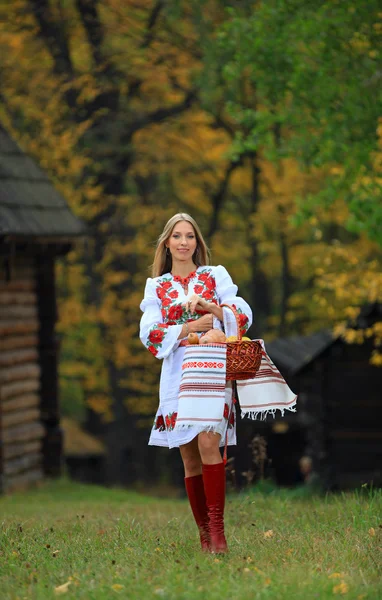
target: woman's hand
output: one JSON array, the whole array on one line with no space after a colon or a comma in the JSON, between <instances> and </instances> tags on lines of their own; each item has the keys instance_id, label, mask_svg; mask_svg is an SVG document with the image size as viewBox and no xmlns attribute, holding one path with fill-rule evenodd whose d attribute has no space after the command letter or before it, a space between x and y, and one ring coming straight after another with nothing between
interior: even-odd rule
<instances>
[{"instance_id":1,"label":"woman's hand","mask_svg":"<svg viewBox=\"0 0 382 600\"><path fill-rule=\"evenodd\" d=\"M184 303L186 310L192 314L197 310L210 312L209 307L211 303L208 302L197 294L193 294L189 299L188 301Z\"/></svg>"},{"instance_id":2,"label":"woman's hand","mask_svg":"<svg viewBox=\"0 0 382 600\"><path fill-rule=\"evenodd\" d=\"M188 312L193 313L198 310L199 311L205 311L216 317L223 322L223 312L222 308L213 302L209 302L196 294L193 294L188 301L183 304Z\"/></svg>"},{"instance_id":3,"label":"woman's hand","mask_svg":"<svg viewBox=\"0 0 382 600\"><path fill-rule=\"evenodd\" d=\"M213 328L213 315L211 314L207 314L200 317L200 318L193 321L188 321L189 331L192 332L204 332L208 331Z\"/></svg>"}]
</instances>

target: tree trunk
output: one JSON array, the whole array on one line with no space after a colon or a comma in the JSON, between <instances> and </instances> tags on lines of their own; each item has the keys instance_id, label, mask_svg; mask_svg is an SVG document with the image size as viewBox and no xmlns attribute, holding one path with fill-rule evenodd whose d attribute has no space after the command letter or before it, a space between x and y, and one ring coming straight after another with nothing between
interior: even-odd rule
<instances>
[{"instance_id":1,"label":"tree trunk","mask_svg":"<svg viewBox=\"0 0 382 600\"><path fill-rule=\"evenodd\" d=\"M281 271L281 290L280 313L279 336L284 336L288 333L287 329L286 312L287 314L288 302L291 291L291 279L289 261L289 254L287 240L285 234L282 232L280 236L280 252L282 264Z\"/></svg>"},{"instance_id":2,"label":"tree trunk","mask_svg":"<svg viewBox=\"0 0 382 600\"><path fill-rule=\"evenodd\" d=\"M260 266L260 263L257 240L252 230L252 220L248 218L247 236L251 252L250 263L252 267L252 276L249 288L249 295L250 303L253 313L254 321L250 331L251 336L260 338L266 328L266 320L270 312L270 306L267 277ZM252 169L252 190L249 214L249 218L257 213L260 200L260 178L261 172L258 166L258 154L253 152L251 165Z\"/></svg>"}]
</instances>

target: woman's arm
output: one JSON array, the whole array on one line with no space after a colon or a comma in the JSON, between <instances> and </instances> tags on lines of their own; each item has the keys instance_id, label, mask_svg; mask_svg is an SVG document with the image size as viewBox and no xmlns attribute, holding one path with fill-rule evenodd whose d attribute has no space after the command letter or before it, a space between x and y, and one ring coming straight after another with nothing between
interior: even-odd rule
<instances>
[{"instance_id":1,"label":"woman's arm","mask_svg":"<svg viewBox=\"0 0 382 600\"><path fill-rule=\"evenodd\" d=\"M222 321L223 319L223 311L221 307L212 302L209 302L197 294L193 294L186 304L189 311L193 313L197 310L206 311L217 318Z\"/></svg>"}]
</instances>

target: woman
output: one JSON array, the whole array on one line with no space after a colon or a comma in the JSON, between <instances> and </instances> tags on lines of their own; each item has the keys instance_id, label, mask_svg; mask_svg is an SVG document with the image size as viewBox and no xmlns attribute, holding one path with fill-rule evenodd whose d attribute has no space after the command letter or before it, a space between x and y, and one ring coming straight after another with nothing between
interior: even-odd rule
<instances>
[{"instance_id":1,"label":"woman","mask_svg":"<svg viewBox=\"0 0 382 600\"><path fill-rule=\"evenodd\" d=\"M208 425L192 426L184 429L174 430L178 411L178 397L186 338L191 331L200 334L213 328L225 329L233 315L229 309L219 307L223 303L234 304L240 316L240 324L244 334L252 322L251 309L245 301L237 296L237 287L223 266L208 266L208 249L197 224L188 214L178 213L169 220L159 238L152 268L153 277L147 280L144 297L140 307L143 312L140 327L140 339L152 354L163 361L160 383L160 402L148 444L172 448L179 447L185 473L185 486L193 514L199 530L202 550L221 554L228 550L224 532L225 470L219 446L236 444L236 426L231 385L226 386L224 413L218 426L212 431Z\"/></svg>"}]
</instances>

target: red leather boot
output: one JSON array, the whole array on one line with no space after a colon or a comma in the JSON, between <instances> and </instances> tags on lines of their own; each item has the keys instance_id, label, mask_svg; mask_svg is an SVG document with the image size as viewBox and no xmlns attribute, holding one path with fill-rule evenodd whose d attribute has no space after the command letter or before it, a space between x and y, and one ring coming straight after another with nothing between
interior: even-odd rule
<instances>
[{"instance_id":1,"label":"red leather boot","mask_svg":"<svg viewBox=\"0 0 382 600\"><path fill-rule=\"evenodd\" d=\"M211 544L211 553L225 553L228 551L227 544L224 532L224 517L225 495L225 467L223 462L212 465L203 465L203 478L209 521L209 528Z\"/></svg>"},{"instance_id":2,"label":"red leather boot","mask_svg":"<svg viewBox=\"0 0 382 600\"><path fill-rule=\"evenodd\" d=\"M203 480L203 476L201 475L190 477L186 477L184 480L186 489L193 515L199 530L201 546L203 551L206 552L210 552L210 540L208 515Z\"/></svg>"}]
</instances>

